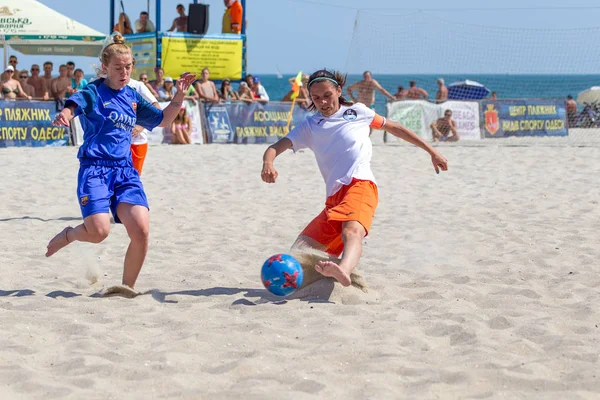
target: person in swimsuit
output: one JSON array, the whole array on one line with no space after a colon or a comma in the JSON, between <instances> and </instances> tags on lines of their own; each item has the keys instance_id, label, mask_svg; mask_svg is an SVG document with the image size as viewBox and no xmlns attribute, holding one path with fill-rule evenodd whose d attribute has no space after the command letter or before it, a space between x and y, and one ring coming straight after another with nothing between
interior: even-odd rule
<instances>
[{"instance_id":1,"label":"person in swimsuit","mask_svg":"<svg viewBox=\"0 0 600 400\"><path fill-rule=\"evenodd\" d=\"M2 94L4 99L7 100L9 99L14 100L18 98L22 98L30 100L32 99L32 96L27 95L23 89L20 83L17 79L14 79L15 71L13 66L9 65L5 71L5 77L2 81Z\"/></svg>"},{"instance_id":2,"label":"person in swimsuit","mask_svg":"<svg viewBox=\"0 0 600 400\"><path fill-rule=\"evenodd\" d=\"M460 138L458 134L456 122L452 118L452 111L448 109L444 111L444 117L438 119L429 126L432 130L433 142L436 143L440 141L457 142Z\"/></svg>"},{"instance_id":3,"label":"person in swimsuit","mask_svg":"<svg viewBox=\"0 0 600 400\"><path fill-rule=\"evenodd\" d=\"M185 14L185 9L183 5L181 4L176 5L176 10L179 15L179 17L175 18L171 27L168 31L170 32L174 31L181 32L187 32L188 22L188 18Z\"/></svg>"},{"instance_id":4,"label":"person in swimsuit","mask_svg":"<svg viewBox=\"0 0 600 400\"><path fill-rule=\"evenodd\" d=\"M372 75L370 71L365 71L363 74L363 80L353 84L346 89L353 102L361 103L374 110L375 98L375 91L376 89L391 101L395 100L394 96L393 96L379 84L379 82L372 78ZM357 90L357 97L354 96L354 90ZM371 128L369 135L373 132Z\"/></svg>"},{"instance_id":5,"label":"person in swimsuit","mask_svg":"<svg viewBox=\"0 0 600 400\"><path fill-rule=\"evenodd\" d=\"M201 73L201 79L195 82L194 86L198 95L200 100L205 102L216 103L220 103L218 92L214 83L209 80L210 72L208 68L204 68Z\"/></svg>"},{"instance_id":6,"label":"person in swimsuit","mask_svg":"<svg viewBox=\"0 0 600 400\"><path fill-rule=\"evenodd\" d=\"M229 101L238 100L239 98L237 93L235 92L231 86L231 81L227 78L222 81L222 83L221 88L219 92L219 95L220 99L226 102Z\"/></svg>"},{"instance_id":7,"label":"person in swimsuit","mask_svg":"<svg viewBox=\"0 0 600 400\"><path fill-rule=\"evenodd\" d=\"M172 140L172 144L192 144L191 136L191 132L192 128L191 121L184 105L182 105L180 111L171 125Z\"/></svg>"}]
</instances>

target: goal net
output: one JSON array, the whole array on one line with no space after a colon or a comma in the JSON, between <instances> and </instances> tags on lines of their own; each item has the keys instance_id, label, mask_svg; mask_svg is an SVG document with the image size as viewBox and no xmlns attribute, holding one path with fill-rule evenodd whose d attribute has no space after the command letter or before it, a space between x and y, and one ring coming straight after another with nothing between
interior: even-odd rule
<instances>
[{"instance_id":1,"label":"goal net","mask_svg":"<svg viewBox=\"0 0 600 400\"><path fill-rule=\"evenodd\" d=\"M513 138L566 137L570 141L594 141L600 137L600 52L594 50L594 45L600 42L600 28L558 29L501 28L488 25L488 21L456 22L441 16L428 12L407 13L361 10L357 14L346 67L357 80L363 71L371 71L375 79L389 92L397 96L398 101L391 103L382 95L376 94L376 111L404 124L428 140L432 139L431 124L444 117L446 110L450 110L462 140L477 140L492 138ZM450 100L446 102L435 102L440 78L448 90ZM570 95L575 103L567 104Z\"/></svg>"}]
</instances>

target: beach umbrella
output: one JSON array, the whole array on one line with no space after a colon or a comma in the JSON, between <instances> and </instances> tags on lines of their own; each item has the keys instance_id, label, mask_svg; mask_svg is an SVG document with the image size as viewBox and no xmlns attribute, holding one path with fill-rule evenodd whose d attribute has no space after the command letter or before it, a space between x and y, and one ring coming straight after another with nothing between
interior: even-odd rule
<instances>
[{"instance_id":1,"label":"beach umbrella","mask_svg":"<svg viewBox=\"0 0 600 400\"><path fill-rule=\"evenodd\" d=\"M490 94L490 90L483 85L475 81L466 80L462 81L453 83L448 86L448 98L451 100L479 100L485 98Z\"/></svg>"},{"instance_id":2,"label":"beach umbrella","mask_svg":"<svg viewBox=\"0 0 600 400\"><path fill-rule=\"evenodd\" d=\"M5 66L9 46L14 50L23 54L43 55L96 56L101 52L103 43L106 35L57 12L38 1L32 0L3 0L0 6L0 45L4 47Z\"/></svg>"},{"instance_id":3,"label":"beach umbrella","mask_svg":"<svg viewBox=\"0 0 600 400\"><path fill-rule=\"evenodd\" d=\"M594 102L599 102L600 100L600 86L596 86L589 88L581 92L577 95L577 101L580 105L584 105L584 103L586 103L590 104Z\"/></svg>"}]
</instances>

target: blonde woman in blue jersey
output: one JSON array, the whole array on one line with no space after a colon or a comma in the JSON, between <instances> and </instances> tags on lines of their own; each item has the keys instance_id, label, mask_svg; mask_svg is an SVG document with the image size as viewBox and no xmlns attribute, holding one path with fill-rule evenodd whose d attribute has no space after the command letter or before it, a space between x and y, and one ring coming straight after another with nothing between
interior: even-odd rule
<instances>
[{"instance_id":1,"label":"blonde woman in blue jersey","mask_svg":"<svg viewBox=\"0 0 600 400\"><path fill-rule=\"evenodd\" d=\"M351 275L362 254L362 240L369 232L379 199L377 185L371 168L372 144L368 135L371 128L384 130L421 148L429 154L436 173L447 170L448 166L445 158L416 134L396 122L387 120L363 104L350 102L341 96L346 77L326 70L319 70L311 75L307 86L312 103L311 107L316 113L290 131L287 135L268 148L264 154L261 178L268 183L274 183L278 175L273 163L276 157L288 149L295 151L309 147L313 152L326 185L326 195L325 208L301 233L292 249L303 244L326 252L335 259L342 255L341 260L319 261L314 269L325 276L334 278L346 287L351 284Z\"/></svg>"},{"instance_id":2,"label":"blonde woman in blue jersey","mask_svg":"<svg viewBox=\"0 0 600 400\"><path fill-rule=\"evenodd\" d=\"M133 166L130 148L133 128L138 124L151 131L156 126L168 127L179 111L186 93L196 76L192 74L183 74L177 85L177 93L170 105L163 110L154 107L128 85L133 67L133 58L130 48L124 44L123 36L115 35L112 43L104 48L101 55L102 75L107 77L95 80L67 100L64 108L56 117L53 123L58 126L68 126L73 116L79 116L84 133L84 142L77 153L80 161L77 194L84 222L76 227L66 227L48 243L46 257L50 256L74 241L100 243L108 236L110 229L110 211L113 215L116 223L123 223L131 240L125 256L122 283L133 289L147 253L149 228L149 206L139 175Z\"/></svg>"}]
</instances>

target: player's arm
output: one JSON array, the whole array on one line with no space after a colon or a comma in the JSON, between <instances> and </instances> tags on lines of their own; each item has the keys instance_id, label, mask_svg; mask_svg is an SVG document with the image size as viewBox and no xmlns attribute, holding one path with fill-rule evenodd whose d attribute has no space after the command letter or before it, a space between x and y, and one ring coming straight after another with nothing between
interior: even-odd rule
<instances>
[{"instance_id":1,"label":"player's arm","mask_svg":"<svg viewBox=\"0 0 600 400\"><path fill-rule=\"evenodd\" d=\"M177 18L175 18L171 27L168 31L171 32L175 30L176 26Z\"/></svg>"},{"instance_id":2,"label":"player's arm","mask_svg":"<svg viewBox=\"0 0 600 400\"><path fill-rule=\"evenodd\" d=\"M74 116L77 105L72 103L62 109L60 113L57 114L53 122L53 125L58 126L69 126L71 120Z\"/></svg>"},{"instance_id":3,"label":"player's arm","mask_svg":"<svg viewBox=\"0 0 600 400\"><path fill-rule=\"evenodd\" d=\"M419 89L421 94L425 100L426 99L428 98L428 92L423 89Z\"/></svg>"},{"instance_id":4,"label":"player's arm","mask_svg":"<svg viewBox=\"0 0 600 400\"><path fill-rule=\"evenodd\" d=\"M261 177L264 182L271 183L275 183L278 174L273 164L276 157L293 146L292 141L286 137L282 137L279 141L268 147L263 156L263 165L261 173Z\"/></svg>"},{"instance_id":5,"label":"player's arm","mask_svg":"<svg viewBox=\"0 0 600 400\"><path fill-rule=\"evenodd\" d=\"M445 171L448 169L447 160L436 150L415 133L396 122L388 120L385 120L382 129L397 137L402 139L421 148L430 154L433 166L437 174L440 170Z\"/></svg>"},{"instance_id":6,"label":"player's arm","mask_svg":"<svg viewBox=\"0 0 600 400\"><path fill-rule=\"evenodd\" d=\"M393 96L384 88L376 81L375 82L375 86L377 90L378 90L384 95L391 101L395 101L395 97Z\"/></svg>"},{"instance_id":7,"label":"player's arm","mask_svg":"<svg viewBox=\"0 0 600 400\"><path fill-rule=\"evenodd\" d=\"M191 84L196 78L195 74L188 73L184 73L181 77L177 82L177 91L175 95L170 103L163 111L163 117L162 121L159 126L162 127L167 127L176 117L179 112L180 108L183 103L185 95L187 92Z\"/></svg>"},{"instance_id":8,"label":"player's arm","mask_svg":"<svg viewBox=\"0 0 600 400\"><path fill-rule=\"evenodd\" d=\"M132 132L132 136L136 136L140 135L145 128L144 127L140 125L136 125L133 129ZM152 104L155 108L160 110L160 106L158 102L153 102Z\"/></svg>"}]
</instances>

